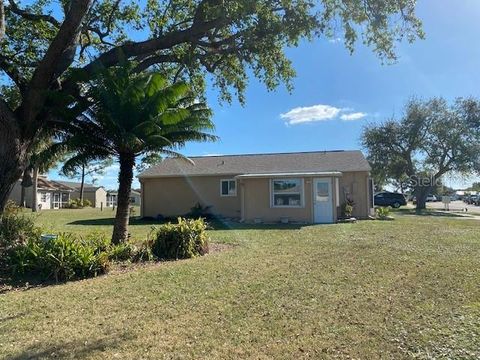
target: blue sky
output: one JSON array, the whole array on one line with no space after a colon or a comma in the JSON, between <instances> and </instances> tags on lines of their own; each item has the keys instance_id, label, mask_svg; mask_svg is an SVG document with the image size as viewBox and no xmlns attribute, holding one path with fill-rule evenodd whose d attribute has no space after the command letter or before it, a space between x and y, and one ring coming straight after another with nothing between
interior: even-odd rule
<instances>
[{"instance_id":1,"label":"blue sky","mask_svg":"<svg viewBox=\"0 0 480 360\"><path fill-rule=\"evenodd\" d=\"M238 104L219 104L215 90L208 91L208 103L213 109L217 135L222 139L215 143L189 144L182 152L187 155L229 154L246 153L304 151L360 148L359 137L363 126L369 122L376 122L401 113L404 102L412 95L426 98L439 95L451 100L459 96L480 96L480 47L477 42L480 35L480 0L449 1L445 0L419 0L417 14L423 20L426 39L413 44L403 43L397 46L398 62L391 65L382 65L380 60L369 49L358 44L354 54L350 55L341 42L330 41L322 39L287 50L297 72L293 91L290 95L283 86L270 93L252 77L246 94L247 104L243 107ZM109 188L116 188L118 166L112 166L104 177L99 177L99 183ZM445 180L447 185L461 187L476 179L461 179L452 177ZM54 169L49 175L53 178L59 178Z\"/></svg>"}]
</instances>

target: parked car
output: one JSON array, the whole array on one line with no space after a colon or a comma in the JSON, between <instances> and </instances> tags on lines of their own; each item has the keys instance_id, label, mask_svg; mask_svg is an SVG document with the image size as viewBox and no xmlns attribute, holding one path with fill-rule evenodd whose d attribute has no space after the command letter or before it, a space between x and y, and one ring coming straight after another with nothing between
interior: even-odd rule
<instances>
[{"instance_id":1,"label":"parked car","mask_svg":"<svg viewBox=\"0 0 480 360\"><path fill-rule=\"evenodd\" d=\"M401 206L407 205L407 202L404 195L400 193L382 192L381 193L377 193L374 197L374 205L379 206L389 206L394 208L398 208Z\"/></svg>"},{"instance_id":2,"label":"parked car","mask_svg":"<svg viewBox=\"0 0 480 360\"><path fill-rule=\"evenodd\" d=\"M437 196L431 194L427 196L426 201L429 202L437 202L438 200Z\"/></svg>"}]
</instances>

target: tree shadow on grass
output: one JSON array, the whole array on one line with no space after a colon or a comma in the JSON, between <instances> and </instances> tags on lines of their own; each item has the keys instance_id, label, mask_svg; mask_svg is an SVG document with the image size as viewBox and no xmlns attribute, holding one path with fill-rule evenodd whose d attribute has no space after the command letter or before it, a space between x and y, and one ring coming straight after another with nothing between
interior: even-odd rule
<instances>
[{"instance_id":1,"label":"tree shadow on grass","mask_svg":"<svg viewBox=\"0 0 480 360\"><path fill-rule=\"evenodd\" d=\"M442 211L430 209L422 210L418 211L415 209L397 209L392 212L400 215L415 216L426 216L439 217L460 218L464 218L473 217L467 213L459 213Z\"/></svg>"},{"instance_id":2,"label":"tree shadow on grass","mask_svg":"<svg viewBox=\"0 0 480 360\"><path fill-rule=\"evenodd\" d=\"M90 357L94 355L104 358L102 355L103 352L117 348L122 342L127 341L133 338L130 334L111 334L106 337L98 339L93 339L90 337L84 340L71 341L67 342L51 343L42 344L42 341L9 356L8 359L13 360L36 359L77 359Z\"/></svg>"},{"instance_id":3,"label":"tree shadow on grass","mask_svg":"<svg viewBox=\"0 0 480 360\"><path fill-rule=\"evenodd\" d=\"M214 218L212 219L207 219L207 223L209 224L209 228L215 230L230 230L253 229L263 230L290 229L299 229L307 226L311 226L316 224L294 223L285 224L281 223L269 223L261 224L241 223L237 221L225 220L218 218ZM114 222L114 218L102 218L100 219L95 219L77 220L66 224L68 225L99 226L113 226ZM129 225L133 226L140 225L159 225L164 224L170 221L171 222L176 223L176 218L162 220L158 220L150 218L131 217L130 220Z\"/></svg>"}]
</instances>

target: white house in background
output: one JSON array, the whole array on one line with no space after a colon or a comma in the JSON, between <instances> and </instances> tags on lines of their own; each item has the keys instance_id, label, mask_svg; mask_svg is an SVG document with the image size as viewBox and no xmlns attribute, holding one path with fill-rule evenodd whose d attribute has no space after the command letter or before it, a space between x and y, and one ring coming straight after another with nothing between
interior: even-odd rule
<instances>
[{"instance_id":1,"label":"white house in background","mask_svg":"<svg viewBox=\"0 0 480 360\"><path fill-rule=\"evenodd\" d=\"M117 206L118 191L108 191L106 197L106 201L107 207L110 207ZM140 192L136 190L132 190L130 196L130 204L133 206L140 206L141 202L141 194Z\"/></svg>"},{"instance_id":2,"label":"white house in background","mask_svg":"<svg viewBox=\"0 0 480 360\"><path fill-rule=\"evenodd\" d=\"M107 206L107 192L103 186L97 186L92 184L84 183L84 194L83 198L90 201L92 203L92 207L99 208ZM81 183L77 182L65 181L58 181L62 184L70 187L76 190L71 194L71 198L74 199L80 198L80 191Z\"/></svg>"},{"instance_id":3,"label":"white house in background","mask_svg":"<svg viewBox=\"0 0 480 360\"><path fill-rule=\"evenodd\" d=\"M68 203L71 198L71 194L75 191L75 189L53 180L49 180L44 176L38 176L37 194L33 194L33 186L25 188L24 206L31 208L32 206L34 196L37 196L37 204L40 209L57 209L64 208ZM17 205L21 205L21 196L22 190L21 181L19 180L15 185L10 196L10 200L14 201Z\"/></svg>"}]
</instances>

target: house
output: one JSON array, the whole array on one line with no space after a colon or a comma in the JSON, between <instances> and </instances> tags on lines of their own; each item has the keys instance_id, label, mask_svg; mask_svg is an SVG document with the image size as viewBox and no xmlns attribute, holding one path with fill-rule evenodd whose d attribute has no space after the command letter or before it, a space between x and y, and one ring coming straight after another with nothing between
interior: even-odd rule
<instances>
[{"instance_id":1,"label":"house","mask_svg":"<svg viewBox=\"0 0 480 360\"><path fill-rule=\"evenodd\" d=\"M37 204L40 209L58 209L63 208L67 205L71 198L71 194L76 190L59 182L47 179L45 176L39 176L37 183L37 194L33 195L33 185L24 189L25 193L24 202L25 202L24 207L32 208L33 196L37 196ZM21 181L19 180L15 185L10 195L10 200L13 200L17 205L21 205L22 191Z\"/></svg>"},{"instance_id":2,"label":"house","mask_svg":"<svg viewBox=\"0 0 480 360\"><path fill-rule=\"evenodd\" d=\"M209 207L211 213L220 216L239 219L246 222L271 222L334 223L342 214L342 206L348 199L354 201L353 216L360 218L366 218L373 213L373 183L370 177L370 166L361 151L320 151L313 152L192 157L193 164L182 159L167 158L159 164L145 171L139 175L142 190L141 213L143 217L176 216L185 214L197 203Z\"/></svg>"},{"instance_id":3,"label":"house","mask_svg":"<svg viewBox=\"0 0 480 360\"><path fill-rule=\"evenodd\" d=\"M140 206L141 200L141 196L140 191L135 190L131 190L130 197L130 204L133 206ZM107 194L107 205L108 207L112 207L117 205L117 201L118 193L117 191L108 191Z\"/></svg>"},{"instance_id":4,"label":"house","mask_svg":"<svg viewBox=\"0 0 480 360\"><path fill-rule=\"evenodd\" d=\"M92 207L99 208L104 207L102 206L107 206L107 192L103 186L98 186L91 184L86 183L84 186L84 192L83 196L84 200L88 200L92 203ZM59 183L63 184L70 187L75 190L70 194L72 199L80 199L80 191L81 183L77 182L65 181L59 181Z\"/></svg>"}]
</instances>

